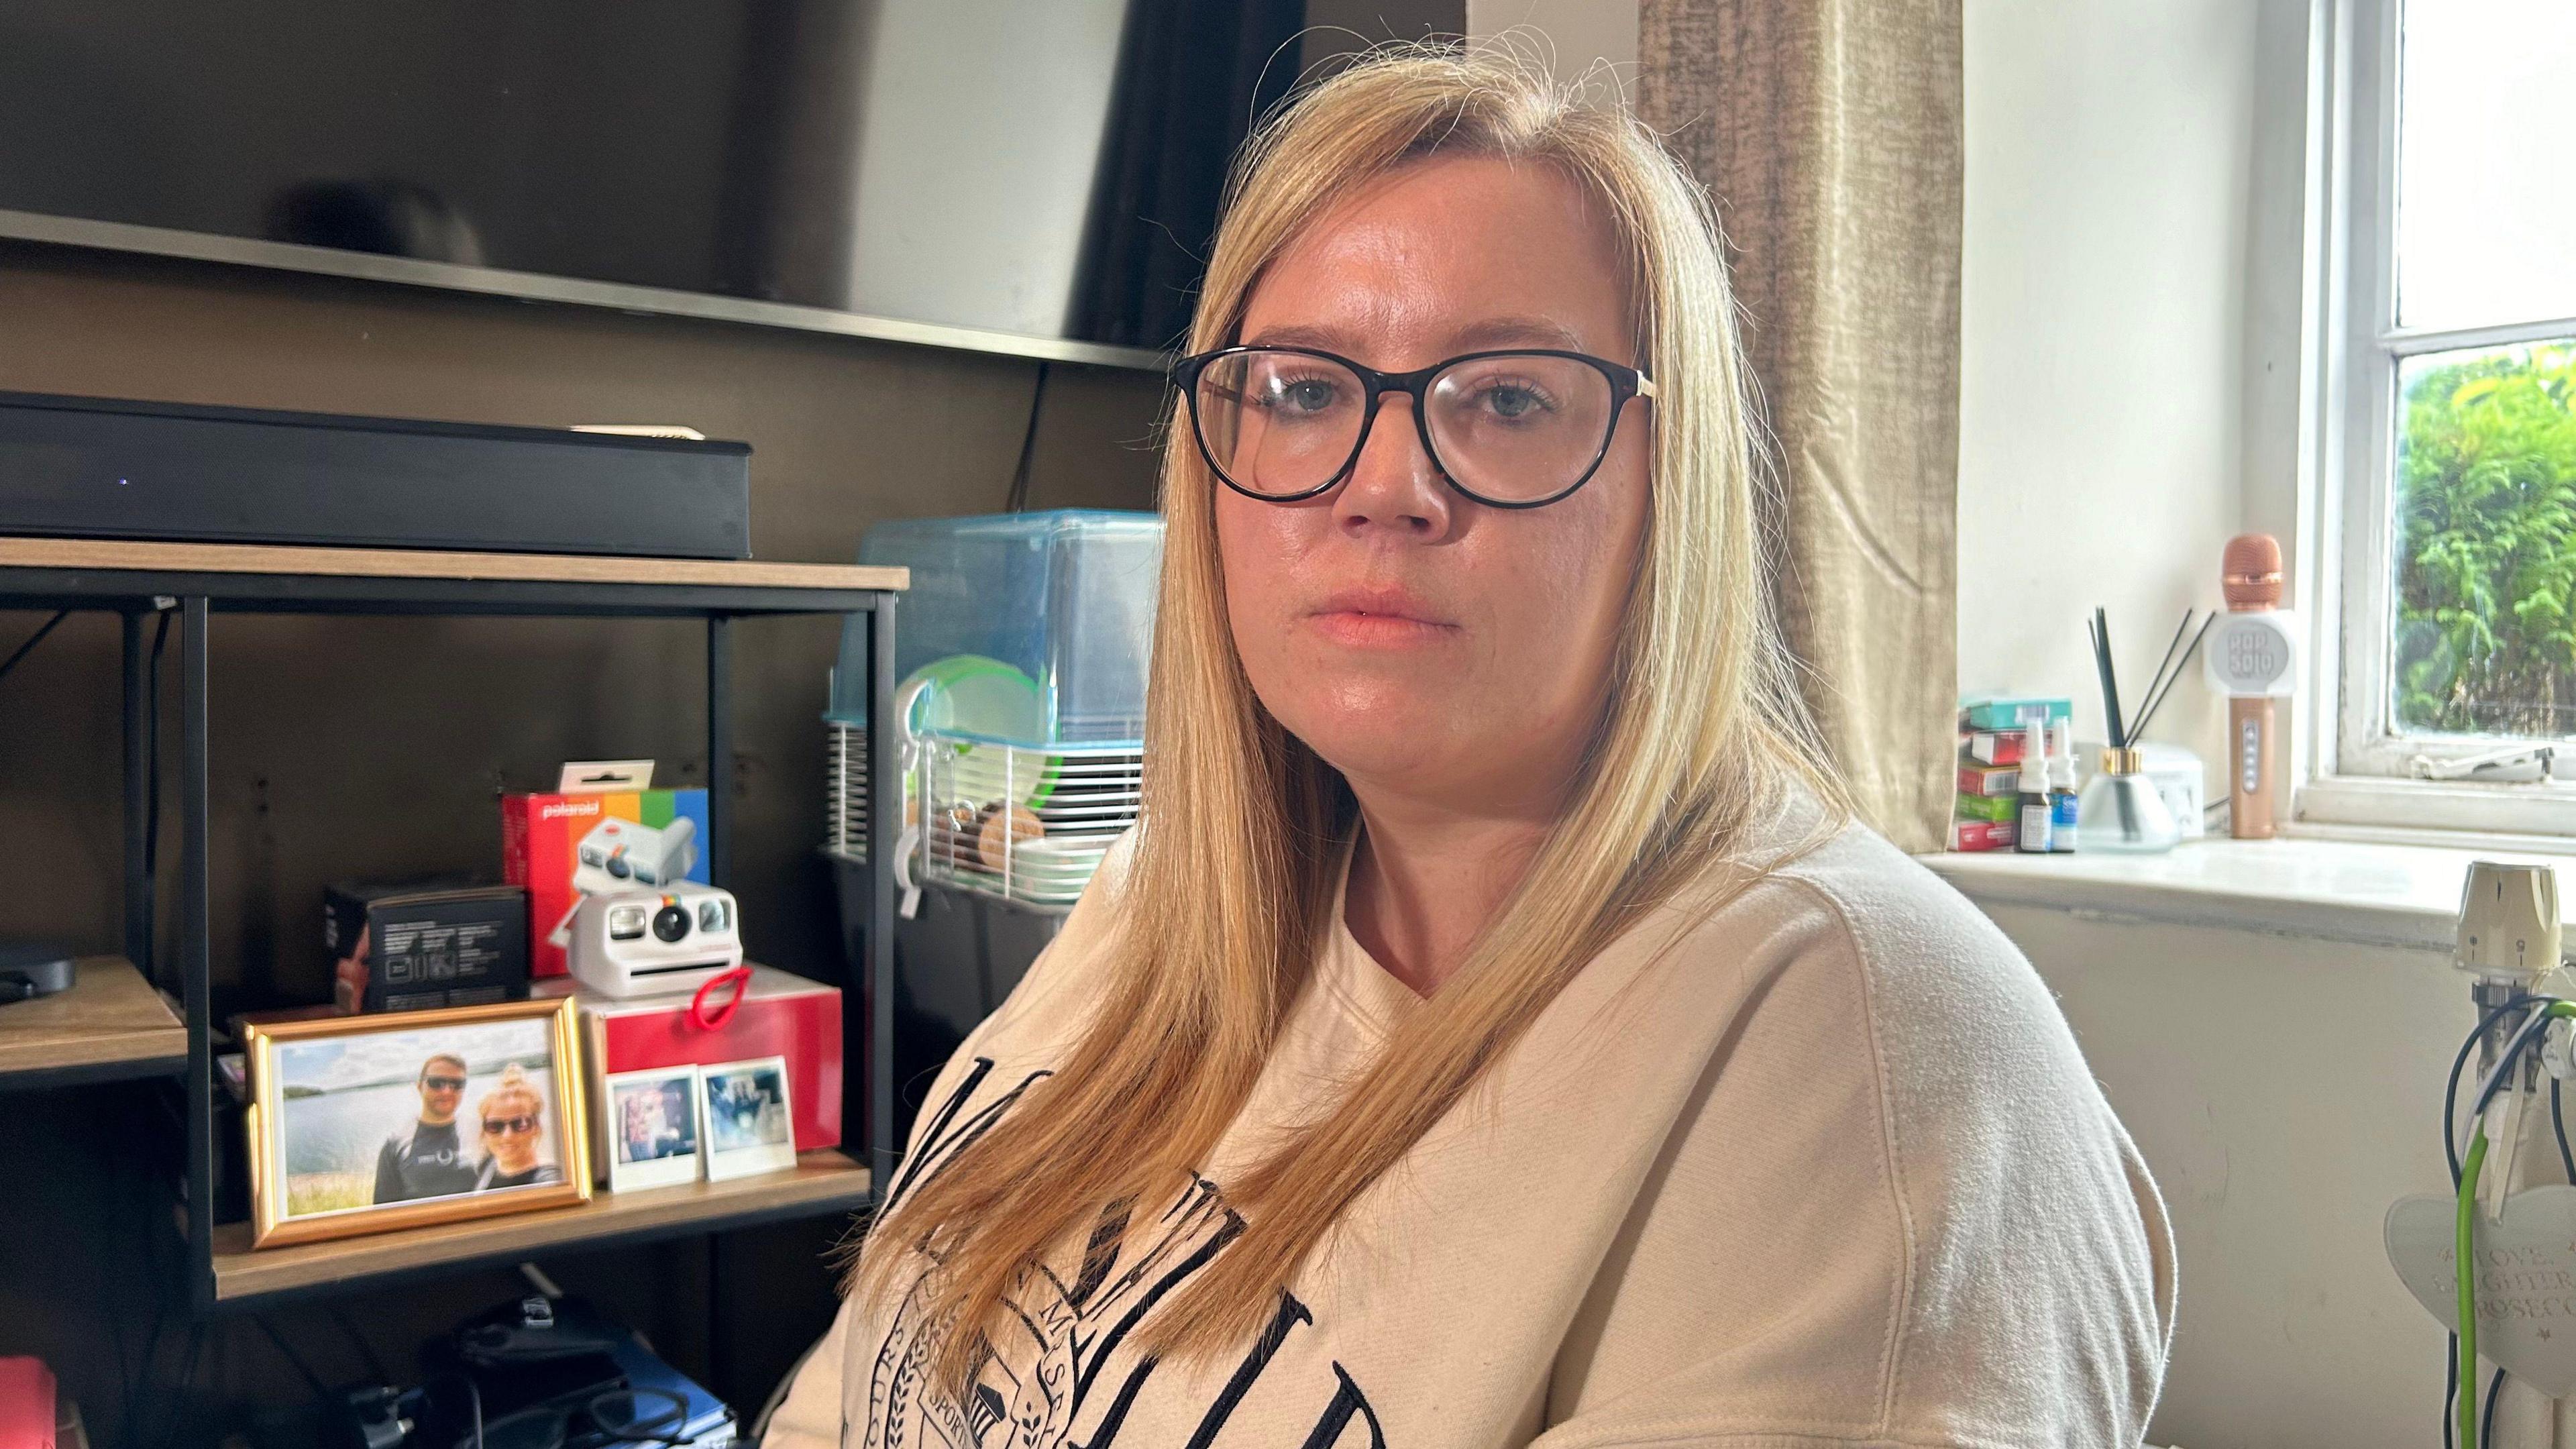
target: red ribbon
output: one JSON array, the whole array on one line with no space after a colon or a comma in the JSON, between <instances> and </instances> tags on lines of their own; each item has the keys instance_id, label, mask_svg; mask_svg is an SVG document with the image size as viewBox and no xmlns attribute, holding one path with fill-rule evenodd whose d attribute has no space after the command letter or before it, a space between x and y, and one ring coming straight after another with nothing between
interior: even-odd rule
<instances>
[{"instance_id":1,"label":"red ribbon","mask_svg":"<svg viewBox=\"0 0 2576 1449\"><path fill-rule=\"evenodd\" d=\"M746 963L721 971L702 985L693 996L690 1008L691 1019L699 1028L712 1031L722 1028L737 1010L746 996L751 973ZM731 994L711 1009L708 1000L711 993L726 987L731 987Z\"/></svg>"}]
</instances>

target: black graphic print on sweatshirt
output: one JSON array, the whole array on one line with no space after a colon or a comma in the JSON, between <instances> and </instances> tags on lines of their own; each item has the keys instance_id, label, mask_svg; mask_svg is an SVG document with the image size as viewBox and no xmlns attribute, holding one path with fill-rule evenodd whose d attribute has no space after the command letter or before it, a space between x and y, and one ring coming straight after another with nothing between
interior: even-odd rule
<instances>
[{"instance_id":1,"label":"black graphic print on sweatshirt","mask_svg":"<svg viewBox=\"0 0 2576 1449\"><path fill-rule=\"evenodd\" d=\"M1342 1363L1327 1360L1309 1385L1279 1382L1279 1352L1296 1334L1317 1332L1314 1311L1285 1292L1272 1318L1218 1387L1183 1383L1133 1346L1132 1331L1150 1310L1229 1245L1245 1226L1214 1183L1201 1178L1149 1219L1123 1203L1103 1209L1070 1280L1042 1263L1024 1268L1004 1300L1011 1313L1000 1336L979 1335L974 1372L962 1397L934 1384L927 1369L937 1337L924 1321L925 1273L901 1296L868 1362L865 1432L855 1442L881 1449L1111 1449L1139 1405L1150 1401L1159 1423L1199 1417L1186 1449L1215 1449L1230 1418L1257 1390L1274 1418L1283 1393L1312 1400L1314 1417L1300 1449L1387 1449L1375 1411ZM978 1057L959 1088L934 1108L920 1141L892 1184L889 1208L941 1169L1015 1107L1044 1072L1034 1072L991 1101L967 1110L995 1068L991 1059Z\"/></svg>"}]
</instances>

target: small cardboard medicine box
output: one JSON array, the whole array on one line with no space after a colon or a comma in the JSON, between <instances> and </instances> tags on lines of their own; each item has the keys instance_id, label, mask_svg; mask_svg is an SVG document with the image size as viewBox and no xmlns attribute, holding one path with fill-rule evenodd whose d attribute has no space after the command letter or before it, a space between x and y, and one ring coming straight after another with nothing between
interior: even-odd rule
<instances>
[{"instance_id":1,"label":"small cardboard medicine box","mask_svg":"<svg viewBox=\"0 0 2576 1449\"><path fill-rule=\"evenodd\" d=\"M393 885L336 885L325 889L324 942L334 961L334 1001L343 1013L414 1010L480 1004L525 998L529 980L527 892L515 886L430 882Z\"/></svg>"},{"instance_id":2,"label":"small cardboard medicine box","mask_svg":"<svg viewBox=\"0 0 2576 1449\"><path fill-rule=\"evenodd\" d=\"M504 878L527 889L529 957L534 977L566 975L573 913L585 895L641 887L664 887L678 880L710 883L704 853L707 808L704 788L514 794L503 796Z\"/></svg>"}]
</instances>

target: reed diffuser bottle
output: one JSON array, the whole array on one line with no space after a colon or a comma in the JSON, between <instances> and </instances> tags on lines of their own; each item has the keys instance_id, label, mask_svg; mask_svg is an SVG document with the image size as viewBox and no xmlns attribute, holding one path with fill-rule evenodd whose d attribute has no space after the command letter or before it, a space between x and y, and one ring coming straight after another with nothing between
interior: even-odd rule
<instances>
[{"instance_id":1,"label":"reed diffuser bottle","mask_svg":"<svg viewBox=\"0 0 2576 1449\"><path fill-rule=\"evenodd\" d=\"M2193 632L2194 611L2187 609L2133 717L2122 714L2106 613L2097 607L2087 625L2103 696L2110 746L2101 752L2099 771L2084 786L2077 805L2077 843L2080 851L2143 854L2167 852L2180 843L2181 831L2170 809L2145 772L2138 741L2210 626L2208 618L2201 621L2199 634Z\"/></svg>"},{"instance_id":2,"label":"reed diffuser bottle","mask_svg":"<svg viewBox=\"0 0 2576 1449\"><path fill-rule=\"evenodd\" d=\"M2146 854L2168 852L2180 842L2180 829L2159 791L2143 772L2141 753L2136 748L2115 747L2102 749L2098 771L2081 790L2077 811L2079 847L2081 851Z\"/></svg>"}]
</instances>

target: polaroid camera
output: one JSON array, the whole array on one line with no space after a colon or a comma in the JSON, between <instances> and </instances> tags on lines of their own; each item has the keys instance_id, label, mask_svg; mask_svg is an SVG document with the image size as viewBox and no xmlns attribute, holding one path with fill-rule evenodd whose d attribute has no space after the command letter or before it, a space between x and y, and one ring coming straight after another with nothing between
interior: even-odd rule
<instances>
[{"instance_id":1,"label":"polaroid camera","mask_svg":"<svg viewBox=\"0 0 2576 1449\"><path fill-rule=\"evenodd\" d=\"M624 819L604 818L582 837L575 850L575 866L570 882L575 893L574 907L555 928L550 937L553 944L569 948L574 921L583 900L593 896L640 887L671 887L684 880L696 863L695 826L692 819L684 815L659 828Z\"/></svg>"},{"instance_id":2,"label":"polaroid camera","mask_svg":"<svg viewBox=\"0 0 2576 1449\"><path fill-rule=\"evenodd\" d=\"M569 951L571 973L586 988L615 998L697 989L722 972L740 965L744 959L734 895L719 888L681 881L666 890L624 889L583 897L574 913Z\"/></svg>"}]
</instances>

